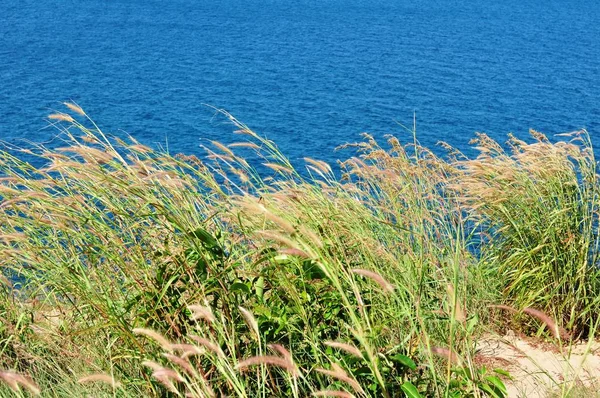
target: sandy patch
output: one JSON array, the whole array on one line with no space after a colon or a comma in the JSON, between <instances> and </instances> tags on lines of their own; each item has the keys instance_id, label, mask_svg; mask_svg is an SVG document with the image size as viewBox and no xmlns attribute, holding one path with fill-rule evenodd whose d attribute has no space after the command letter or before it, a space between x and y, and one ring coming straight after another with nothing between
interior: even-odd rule
<instances>
[{"instance_id":1,"label":"sandy patch","mask_svg":"<svg viewBox=\"0 0 600 398\"><path fill-rule=\"evenodd\" d=\"M569 388L578 383L585 386L600 385L600 342L584 342L562 347L548 343L541 343L533 339L518 337L512 332L504 336L488 336L478 341L478 355L488 361L492 361L502 368L510 372L514 380L505 380L509 397L543 398L548 396L549 391L555 391L559 392L562 386Z\"/></svg>"}]
</instances>

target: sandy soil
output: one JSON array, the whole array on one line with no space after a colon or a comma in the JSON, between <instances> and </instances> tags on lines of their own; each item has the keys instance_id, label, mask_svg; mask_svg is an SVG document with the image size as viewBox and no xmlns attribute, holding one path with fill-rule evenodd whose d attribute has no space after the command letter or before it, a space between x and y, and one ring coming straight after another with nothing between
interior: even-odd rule
<instances>
[{"instance_id":1,"label":"sandy soil","mask_svg":"<svg viewBox=\"0 0 600 398\"><path fill-rule=\"evenodd\" d=\"M513 333L509 333L505 336L487 336L478 343L478 355L485 361L509 371L514 380L504 380L510 397L540 398L549 396L551 391L560 394L561 388L569 389L575 385L591 387L599 387L592 389L589 393L600 391L600 342L584 342L562 347L548 343L542 343L535 339L517 336Z\"/></svg>"}]
</instances>

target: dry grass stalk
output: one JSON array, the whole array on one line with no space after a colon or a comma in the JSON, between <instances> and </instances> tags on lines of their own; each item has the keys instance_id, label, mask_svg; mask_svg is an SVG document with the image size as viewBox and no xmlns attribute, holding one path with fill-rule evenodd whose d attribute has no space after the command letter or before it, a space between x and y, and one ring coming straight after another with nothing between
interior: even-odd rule
<instances>
[{"instance_id":1,"label":"dry grass stalk","mask_svg":"<svg viewBox=\"0 0 600 398\"><path fill-rule=\"evenodd\" d=\"M184 380L182 376L178 373L172 369L166 368L162 368L158 369L153 372L153 376L156 378L166 378L174 380L178 382L183 382Z\"/></svg>"},{"instance_id":2,"label":"dry grass stalk","mask_svg":"<svg viewBox=\"0 0 600 398\"><path fill-rule=\"evenodd\" d=\"M281 345L279 344L269 344L268 347L277 352L285 359L290 362L293 363L292 356L290 352Z\"/></svg>"},{"instance_id":3,"label":"dry grass stalk","mask_svg":"<svg viewBox=\"0 0 600 398\"><path fill-rule=\"evenodd\" d=\"M191 376L195 376L196 373L193 368L191 364L187 359L171 354L167 353L163 353L162 355L169 360L169 361L178 366Z\"/></svg>"},{"instance_id":4,"label":"dry grass stalk","mask_svg":"<svg viewBox=\"0 0 600 398\"><path fill-rule=\"evenodd\" d=\"M215 318L211 308L206 306L198 305L190 305L187 307L192 313L192 320L203 319L209 323L213 323L215 320Z\"/></svg>"},{"instance_id":5,"label":"dry grass stalk","mask_svg":"<svg viewBox=\"0 0 600 398\"><path fill-rule=\"evenodd\" d=\"M453 284L448 284L447 289L448 297L450 302L454 308L454 311L456 320L462 323L466 322L466 316L459 301L454 288Z\"/></svg>"},{"instance_id":6,"label":"dry grass stalk","mask_svg":"<svg viewBox=\"0 0 600 398\"><path fill-rule=\"evenodd\" d=\"M299 228L299 230L303 236L307 237L316 247L321 248L325 245L324 244L321 238L312 230L303 225L302 224Z\"/></svg>"},{"instance_id":7,"label":"dry grass stalk","mask_svg":"<svg viewBox=\"0 0 600 398\"><path fill-rule=\"evenodd\" d=\"M41 389L39 387L30 377L17 373L10 371L0 371L0 377L12 390L16 392L20 392L20 386L25 387L30 393L34 395L38 395L41 393Z\"/></svg>"},{"instance_id":8,"label":"dry grass stalk","mask_svg":"<svg viewBox=\"0 0 600 398\"><path fill-rule=\"evenodd\" d=\"M274 214L269 210L261 203L245 201L235 201L234 203L246 210L251 214L260 215L264 216L268 220L272 222L278 226L286 232L292 234L296 232L296 228L290 223L286 220L281 217Z\"/></svg>"},{"instance_id":9,"label":"dry grass stalk","mask_svg":"<svg viewBox=\"0 0 600 398\"><path fill-rule=\"evenodd\" d=\"M278 253L285 255L296 256L307 259L313 258L312 257L302 250L295 248L286 248L278 251Z\"/></svg>"},{"instance_id":10,"label":"dry grass stalk","mask_svg":"<svg viewBox=\"0 0 600 398\"><path fill-rule=\"evenodd\" d=\"M137 335L142 335L147 337L153 340L159 344L165 351L172 352L172 344L167 339L157 332L153 330L144 328L133 328L133 333Z\"/></svg>"},{"instance_id":11,"label":"dry grass stalk","mask_svg":"<svg viewBox=\"0 0 600 398\"><path fill-rule=\"evenodd\" d=\"M531 316L541 321L549 330L555 338L560 339L568 340L571 336L565 329L559 326L556 322L543 312L539 310L530 307L526 307L521 311L507 305L489 305L489 308L494 308L506 310L511 312L516 313L522 312Z\"/></svg>"},{"instance_id":12,"label":"dry grass stalk","mask_svg":"<svg viewBox=\"0 0 600 398\"><path fill-rule=\"evenodd\" d=\"M330 347L342 350L360 359L363 359L363 356L360 350L356 347L350 344L338 342L330 341L326 341L324 344Z\"/></svg>"},{"instance_id":13,"label":"dry grass stalk","mask_svg":"<svg viewBox=\"0 0 600 398\"><path fill-rule=\"evenodd\" d=\"M86 116L86 114L81 107L74 103L68 102L63 102L63 104L69 108L72 111L82 116Z\"/></svg>"},{"instance_id":14,"label":"dry grass stalk","mask_svg":"<svg viewBox=\"0 0 600 398\"><path fill-rule=\"evenodd\" d=\"M355 268L350 271L359 275L364 276L370 279L379 285L385 293L390 293L394 291L394 286L379 274L373 271L362 269Z\"/></svg>"},{"instance_id":15,"label":"dry grass stalk","mask_svg":"<svg viewBox=\"0 0 600 398\"><path fill-rule=\"evenodd\" d=\"M327 163L323 161L317 160L307 157L305 157L304 160L312 165L319 171L324 174L327 174L332 172L331 168Z\"/></svg>"},{"instance_id":16,"label":"dry grass stalk","mask_svg":"<svg viewBox=\"0 0 600 398\"><path fill-rule=\"evenodd\" d=\"M192 335L188 337L195 341L202 346L206 348L210 351L218 355L220 357L224 359L225 355L221 348L217 345L205 338L193 335Z\"/></svg>"},{"instance_id":17,"label":"dry grass stalk","mask_svg":"<svg viewBox=\"0 0 600 398\"><path fill-rule=\"evenodd\" d=\"M129 145L128 148L129 149L136 152L142 153L144 154L153 152L153 150L151 148L141 144L135 144L133 145Z\"/></svg>"},{"instance_id":18,"label":"dry grass stalk","mask_svg":"<svg viewBox=\"0 0 600 398\"><path fill-rule=\"evenodd\" d=\"M324 374L341 381L346 383L352 387L355 391L361 394L364 394L364 391L358 382L354 379L349 376L339 365L335 363L331 363L332 370L322 369L324 368L320 368L314 369L318 372Z\"/></svg>"},{"instance_id":19,"label":"dry grass stalk","mask_svg":"<svg viewBox=\"0 0 600 398\"><path fill-rule=\"evenodd\" d=\"M279 172L285 174L293 174L294 171L291 169L282 165L274 163L263 163L262 165L267 167L277 172Z\"/></svg>"},{"instance_id":20,"label":"dry grass stalk","mask_svg":"<svg viewBox=\"0 0 600 398\"><path fill-rule=\"evenodd\" d=\"M257 144L249 142L237 142L228 145L229 148L234 148L239 147L248 148L258 150L261 148Z\"/></svg>"},{"instance_id":21,"label":"dry grass stalk","mask_svg":"<svg viewBox=\"0 0 600 398\"><path fill-rule=\"evenodd\" d=\"M142 365L150 368L153 370L157 370L163 368L163 366L153 361L147 360L146 360L142 362Z\"/></svg>"},{"instance_id":22,"label":"dry grass stalk","mask_svg":"<svg viewBox=\"0 0 600 398\"><path fill-rule=\"evenodd\" d=\"M315 392L311 395L318 397L329 397L348 398L355 398L355 396L349 392L337 390L322 390Z\"/></svg>"},{"instance_id":23,"label":"dry grass stalk","mask_svg":"<svg viewBox=\"0 0 600 398\"><path fill-rule=\"evenodd\" d=\"M247 324L253 332L258 342L259 340L260 342L260 336L258 324L255 318L252 313L248 310L240 306L238 308L242 314Z\"/></svg>"},{"instance_id":24,"label":"dry grass stalk","mask_svg":"<svg viewBox=\"0 0 600 398\"><path fill-rule=\"evenodd\" d=\"M211 141L211 143L232 158L235 158L235 154L226 146L217 141Z\"/></svg>"},{"instance_id":25,"label":"dry grass stalk","mask_svg":"<svg viewBox=\"0 0 600 398\"><path fill-rule=\"evenodd\" d=\"M94 382L99 382L104 383L109 385L113 388L119 388L121 385L121 383L115 380L112 376L105 374L90 374L90 375L82 377L78 379L78 383L82 384Z\"/></svg>"},{"instance_id":26,"label":"dry grass stalk","mask_svg":"<svg viewBox=\"0 0 600 398\"><path fill-rule=\"evenodd\" d=\"M461 362L460 359L455 352L447 348L443 347L435 347L435 346L431 348L431 350L432 354L444 358L450 362L455 365L460 365Z\"/></svg>"},{"instance_id":27,"label":"dry grass stalk","mask_svg":"<svg viewBox=\"0 0 600 398\"><path fill-rule=\"evenodd\" d=\"M162 384L170 391L179 396L181 395L178 390L173 383L172 380L179 382L183 382L184 380L178 373L171 369L165 368L164 367L155 370L151 375Z\"/></svg>"},{"instance_id":28,"label":"dry grass stalk","mask_svg":"<svg viewBox=\"0 0 600 398\"><path fill-rule=\"evenodd\" d=\"M49 115L48 118L52 120L64 121L66 122L73 123L75 120L70 115L62 113L55 113Z\"/></svg>"},{"instance_id":29,"label":"dry grass stalk","mask_svg":"<svg viewBox=\"0 0 600 398\"><path fill-rule=\"evenodd\" d=\"M194 345L190 344L172 344L171 347L173 351L181 351L181 357L183 358L187 358L194 355L203 355L206 351Z\"/></svg>"},{"instance_id":30,"label":"dry grass stalk","mask_svg":"<svg viewBox=\"0 0 600 398\"><path fill-rule=\"evenodd\" d=\"M296 245L296 243L292 241L292 240L285 236L280 233L272 231L268 231L264 230L266 231L256 231L255 234L262 236L268 239L272 240L290 248L294 248Z\"/></svg>"},{"instance_id":31,"label":"dry grass stalk","mask_svg":"<svg viewBox=\"0 0 600 398\"><path fill-rule=\"evenodd\" d=\"M236 369L243 371L250 367L258 365L270 365L279 367L288 371L295 378L298 374L298 370L294 364L284 358L279 357L275 356L254 356L238 363L236 366Z\"/></svg>"}]
</instances>

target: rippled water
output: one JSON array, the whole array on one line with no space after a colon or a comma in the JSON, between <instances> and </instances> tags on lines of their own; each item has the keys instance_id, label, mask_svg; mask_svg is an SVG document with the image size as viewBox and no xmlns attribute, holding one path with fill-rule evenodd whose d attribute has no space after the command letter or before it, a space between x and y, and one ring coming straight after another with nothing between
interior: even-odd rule
<instances>
[{"instance_id":1,"label":"rippled water","mask_svg":"<svg viewBox=\"0 0 600 398\"><path fill-rule=\"evenodd\" d=\"M388 133L411 139L398 123L410 125L416 112L418 138L428 146L442 139L463 149L477 130L501 139L510 131L524 137L530 127L550 134L588 127L596 145L600 143L600 5L597 1L517 0L492 1L348 0L217 0L1 0L0 9L0 137L9 142L49 140L55 133L43 118L64 100L76 100L109 132L125 131L147 144L167 146L173 152L202 153L199 147L203 139L236 140L231 128L202 104L225 108L260 133L271 137L291 158L310 156L331 160L340 155L332 152L337 145L358 139L363 130L379 136Z\"/></svg>"}]
</instances>

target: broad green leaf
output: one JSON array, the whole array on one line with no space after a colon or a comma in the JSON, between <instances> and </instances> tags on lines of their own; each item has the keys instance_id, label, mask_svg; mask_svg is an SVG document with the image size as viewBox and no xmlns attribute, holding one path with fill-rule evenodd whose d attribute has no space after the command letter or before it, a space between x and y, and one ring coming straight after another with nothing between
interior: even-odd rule
<instances>
[{"instance_id":1,"label":"broad green leaf","mask_svg":"<svg viewBox=\"0 0 600 398\"><path fill-rule=\"evenodd\" d=\"M489 382L498 390L505 396L507 395L507 391L506 387L502 381L502 380L495 376L489 376L485 379Z\"/></svg>"},{"instance_id":2,"label":"broad green leaf","mask_svg":"<svg viewBox=\"0 0 600 398\"><path fill-rule=\"evenodd\" d=\"M500 395L498 391L490 386L489 384L485 383L482 383L478 384L479 388L487 393L494 398L504 398L504 395Z\"/></svg>"},{"instance_id":3,"label":"broad green leaf","mask_svg":"<svg viewBox=\"0 0 600 398\"><path fill-rule=\"evenodd\" d=\"M407 397L412 398L422 398L422 396L418 391L416 387L415 387L411 382L407 381L403 383L401 387L403 391L404 391Z\"/></svg>"},{"instance_id":4,"label":"broad green leaf","mask_svg":"<svg viewBox=\"0 0 600 398\"><path fill-rule=\"evenodd\" d=\"M240 291L244 293L249 294L250 292L250 288L245 284L240 282L236 282L231 285L230 288L231 291Z\"/></svg>"},{"instance_id":5,"label":"broad green leaf","mask_svg":"<svg viewBox=\"0 0 600 398\"><path fill-rule=\"evenodd\" d=\"M512 379L512 377L509 372L503 369L499 368L495 369L494 368L494 372L502 376L504 376L508 378Z\"/></svg>"},{"instance_id":6,"label":"broad green leaf","mask_svg":"<svg viewBox=\"0 0 600 398\"><path fill-rule=\"evenodd\" d=\"M390 357L394 362L398 362L412 370L416 370L416 365L414 361L410 358L407 356L401 354L397 354L395 355Z\"/></svg>"}]
</instances>

